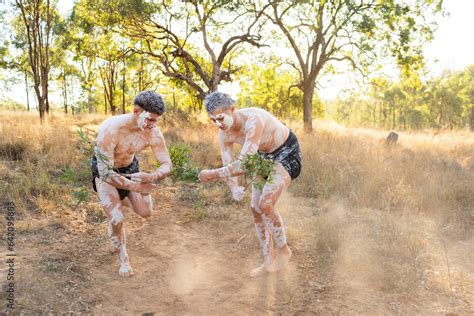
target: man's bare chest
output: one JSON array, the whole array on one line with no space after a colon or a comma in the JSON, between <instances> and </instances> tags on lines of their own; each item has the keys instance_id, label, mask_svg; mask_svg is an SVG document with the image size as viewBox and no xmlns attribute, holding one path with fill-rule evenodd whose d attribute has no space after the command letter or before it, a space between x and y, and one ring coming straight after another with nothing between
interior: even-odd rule
<instances>
[{"instance_id":1,"label":"man's bare chest","mask_svg":"<svg viewBox=\"0 0 474 316\"><path fill-rule=\"evenodd\" d=\"M117 140L117 145L115 149L115 154L131 154L139 152L149 146L149 142L147 138L143 135L132 133L134 134L129 134L118 139Z\"/></svg>"}]
</instances>

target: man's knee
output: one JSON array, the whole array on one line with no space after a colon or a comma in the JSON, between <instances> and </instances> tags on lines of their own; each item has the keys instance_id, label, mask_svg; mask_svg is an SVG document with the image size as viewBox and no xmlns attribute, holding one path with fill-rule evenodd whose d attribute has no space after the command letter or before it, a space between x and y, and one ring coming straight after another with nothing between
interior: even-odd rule
<instances>
[{"instance_id":1,"label":"man's knee","mask_svg":"<svg viewBox=\"0 0 474 316\"><path fill-rule=\"evenodd\" d=\"M151 216L151 209L147 209L139 213L141 217L145 218L146 219L150 218Z\"/></svg>"},{"instance_id":2,"label":"man's knee","mask_svg":"<svg viewBox=\"0 0 474 316\"><path fill-rule=\"evenodd\" d=\"M121 211L120 206L116 205L112 210L110 216L111 214L111 222L114 226L119 224L123 222L124 218L123 212Z\"/></svg>"},{"instance_id":3,"label":"man's knee","mask_svg":"<svg viewBox=\"0 0 474 316\"><path fill-rule=\"evenodd\" d=\"M251 207L252 215L255 217L253 218L257 220L261 219L261 213L259 209L258 210L258 206L251 205Z\"/></svg>"},{"instance_id":4,"label":"man's knee","mask_svg":"<svg viewBox=\"0 0 474 316\"><path fill-rule=\"evenodd\" d=\"M271 199L269 198L261 198L258 203L258 208L262 214L268 214L271 213L273 210L273 204Z\"/></svg>"},{"instance_id":5,"label":"man's knee","mask_svg":"<svg viewBox=\"0 0 474 316\"><path fill-rule=\"evenodd\" d=\"M148 218L151 216L152 212L152 207L150 204L146 203L140 203L139 207L138 205L135 211L136 211L137 214L144 218Z\"/></svg>"}]
</instances>

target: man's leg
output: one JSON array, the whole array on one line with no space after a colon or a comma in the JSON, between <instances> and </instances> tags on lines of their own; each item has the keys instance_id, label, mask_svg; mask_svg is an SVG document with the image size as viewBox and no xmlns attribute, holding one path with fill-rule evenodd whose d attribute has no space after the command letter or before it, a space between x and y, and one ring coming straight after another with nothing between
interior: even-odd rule
<instances>
[{"instance_id":1,"label":"man's leg","mask_svg":"<svg viewBox=\"0 0 474 316\"><path fill-rule=\"evenodd\" d=\"M153 207L153 203L150 194L144 195L140 193L131 191L127 196L127 197L130 201L132 206L132 209L139 215L144 218L149 218L151 215Z\"/></svg>"},{"instance_id":2,"label":"man's leg","mask_svg":"<svg viewBox=\"0 0 474 316\"><path fill-rule=\"evenodd\" d=\"M130 201L128 197L126 197L121 201L122 205L122 206L130 208L132 208L131 202Z\"/></svg>"},{"instance_id":3,"label":"man's leg","mask_svg":"<svg viewBox=\"0 0 474 316\"><path fill-rule=\"evenodd\" d=\"M113 186L97 178L96 179L96 185L101 204L105 211L109 219L109 224L108 233L114 250L119 252L120 265L119 274L122 276L129 276L134 274L129 262L129 257L126 248L126 233L123 224L124 217L123 214L123 207L117 189Z\"/></svg>"},{"instance_id":4,"label":"man's leg","mask_svg":"<svg viewBox=\"0 0 474 316\"><path fill-rule=\"evenodd\" d=\"M256 188L252 186L252 190L251 209L254 219L255 227L258 239L262 248L264 259L264 263L260 266L254 269L250 272L250 276L254 277L266 272L266 269L270 266L273 261L273 244L270 232L268 228L265 224L262 218L262 214L259 208L258 203L261 195L261 191Z\"/></svg>"},{"instance_id":5,"label":"man's leg","mask_svg":"<svg viewBox=\"0 0 474 316\"><path fill-rule=\"evenodd\" d=\"M275 204L285 188L291 183L291 177L281 164L277 162L275 165L272 175L272 181L266 183L264 187L258 203L259 208L262 213L263 220L271 232L274 239L277 245L277 252L276 257L272 264L268 267L267 271L274 272L283 268L284 268L291 256L291 251L287 245L285 229L283 220L280 214L275 208Z\"/></svg>"}]
</instances>

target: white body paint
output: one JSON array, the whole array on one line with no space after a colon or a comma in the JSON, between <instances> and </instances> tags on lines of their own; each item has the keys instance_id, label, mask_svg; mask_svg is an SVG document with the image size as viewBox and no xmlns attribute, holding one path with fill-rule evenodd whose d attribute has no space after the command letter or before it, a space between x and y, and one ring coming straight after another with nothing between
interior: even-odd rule
<instances>
[{"instance_id":1,"label":"white body paint","mask_svg":"<svg viewBox=\"0 0 474 316\"><path fill-rule=\"evenodd\" d=\"M96 153L99 176L95 181L101 204L109 219L108 235L114 252L119 252L120 265L119 274L123 276L129 276L133 274L126 248L126 235L124 225L124 216L123 211L124 205L130 205L134 212L145 218L149 217L152 209L151 190L156 186L153 182L164 178L171 172L172 166L162 133L156 126L157 114L144 111L138 112L136 106L133 114L129 114L114 116L104 121L99 128L97 139L96 152L100 153L100 157ZM148 147L151 148L160 164L159 168L152 173L140 172L132 174L130 180L112 170L128 166L132 163L136 153ZM127 196L129 202L121 201L117 189L124 189L130 191Z\"/></svg>"},{"instance_id":2,"label":"white body paint","mask_svg":"<svg viewBox=\"0 0 474 316\"><path fill-rule=\"evenodd\" d=\"M147 120L151 115L151 113L146 111L143 111L139 114L137 124L138 126L142 131L145 130L147 124Z\"/></svg>"},{"instance_id":3,"label":"white body paint","mask_svg":"<svg viewBox=\"0 0 474 316\"><path fill-rule=\"evenodd\" d=\"M111 214L111 224L113 225L117 225L123 222L124 218L123 212L121 211L119 206L116 206L112 209Z\"/></svg>"},{"instance_id":4,"label":"white body paint","mask_svg":"<svg viewBox=\"0 0 474 316\"><path fill-rule=\"evenodd\" d=\"M230 127L234 124L234 120L232 116L224 113L220 113L222 114L212 115L213 114L209 115L209 116L214 123L217 127L223 130L229 130Z\"/></svg>"},{"instance_id":5,"label":"white body paint","mask_svg":"<svg viewBox=\"0 0 474 316\"><path fill-rule=\"evenodd\" d=\"M249 108L236 110L232 107L228 109L218 108L209 115L219 129L219 141L221 148L224 167L212 170L202 170L199 175L199 179L204 183L215 178L222 178L226 180L232 192L234 199L239 200L244 196L235 176L241 175L243 172L240 167L240 163L247 155L256 153L257 151L268 153L275 151L287 140L290 131L287 127L267 111L257 108ZM291 183L291 177L281 164L276 161L272 176L272 181L265 184L262 192L252 189L252 200L251 207L254 218L256 232L261 245L265 263L250 272L250 276L256 276L264 272L273 272L283 269L291 256L291 251L287 245L285 228L282 217L274 207L282 192ZM233 144L242 144L242 149L237 160L232 162ZM272 236L278 247L275 259L273 253Z\"/></svg>"}]
</instances>

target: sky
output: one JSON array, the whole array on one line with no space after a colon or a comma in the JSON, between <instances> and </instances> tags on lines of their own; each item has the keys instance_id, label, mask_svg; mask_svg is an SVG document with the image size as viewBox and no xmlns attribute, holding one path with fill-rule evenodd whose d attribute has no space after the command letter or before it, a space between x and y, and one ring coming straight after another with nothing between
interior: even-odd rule
<instances>
[{"instance_id":1,"label":"sky","mask_svg":"<svg viewBox=\"0 0 474 316\"><path fill-rule=\"evenodd\" d=\"M471 64L474 64L474 42L471 38L474 30L474 18L471 16L474 11L474 0L444 0L445 9L449 14L444 17L437 17L438 28L434 36L434 40L425 46L424 51L427 66L431 76L436 76L441 74L445 70L460 70ZM329 100L335 98L342 89L355 85L355 76L346 73L341 75L327 76L320 81L321 85L318 88L318 93L321 98L325 100ZM22 84L18 84L9 91L0 91L0 98L10 98L26 104L26 95ZM225 84L220 88L235 96L239 91L239 87L235 84ZM73 1L64 0L60 1L60 10L64 15L72 6ZM34 100L30 92L30 103Z\"/></svg>"},{"instance_id":2,"label":"sky","mask_svg":"<svg viewBox=\"0 0 474 316\"><path fill-rule=\"evenodd\" d=\"M474 19L472 15L474 11L474 0L444 0L445 9L449 14L444 17L439 16L436 20L438 24L438 28L434 35L434 40L424 47L424 54L427 67L430 76L438 76L445 70L461 70L469 65L474 64L474 40L472 40L474 28ZM328 100L335 98L339 92L346 87L351 87L355 85L354 80L354 76L344 74L329 78L322 78L322 86L318 91L319 96L323 99Z\"/></svg>"}]
</instances>

